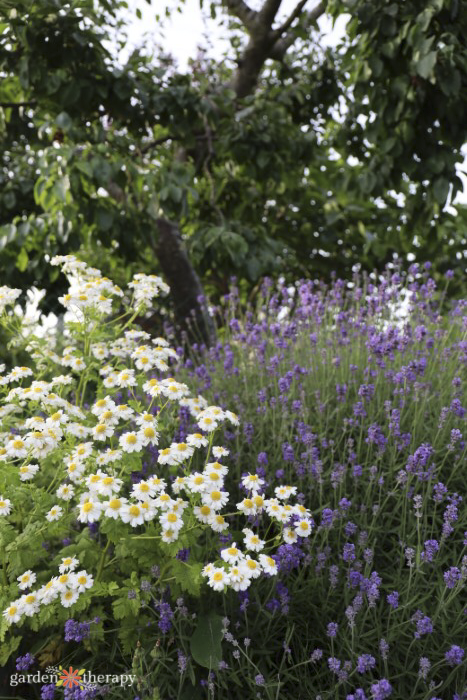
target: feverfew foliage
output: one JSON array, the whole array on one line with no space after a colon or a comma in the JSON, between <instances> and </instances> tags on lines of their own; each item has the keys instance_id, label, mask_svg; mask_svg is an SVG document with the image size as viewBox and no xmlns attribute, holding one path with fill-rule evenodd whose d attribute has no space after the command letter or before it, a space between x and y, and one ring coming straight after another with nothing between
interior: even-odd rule
<instances>
[{"instance_id":1,"label":"feverfew foliage","mask_svg":"<svg viewBox=\"0 0 467 700\"><path fill-rule=\"evenodd\" d=\"M140 577L151 572L159 588L170 581L172 594L188 593L199 597L204 576L214 591L245 590L261 575L271 577L278 573L273 554L284 540L308 538L314 525L310 513L301 503L290 503L295 487L284 485L269 499L262 488L265 481L253 472L241 480L245 495L229 515L224 511L229 501L227 462L229 450L214 443L219 427L226 424L235 429L240 420L233 412L208 403L202 396L192 397L186 384L166 375L177 354L166 341L130 326L168 286L157 276L136 274L126 293L95 269L71 256L59 256L51 260L69 277L70 289L59 300L68 312L64 336L55 343L30 335L23 338L19 317L11 311L19 291L1 288L1 323L12 332L15 347L25 346L32 364L1 370L0 451L1 468L0 533L3 555L1 596L4 610L2 624L3 664L29 631L45 635L68 620L65 632L70 640L70 616L83 613L100 618L92 634L102 640L110 620L122 621L117 631L123 654L130 655L150 620L151 585L140 589ZM219 548L219 534L229 529L232 520L251 526L239 533L238 544ZM176 435L181 407L191 415L190 430L181 440ZM197 556L184 557L182 553L198 543ZM264 532L255 527L260 516Z\"/></svg>"}]
</instances>

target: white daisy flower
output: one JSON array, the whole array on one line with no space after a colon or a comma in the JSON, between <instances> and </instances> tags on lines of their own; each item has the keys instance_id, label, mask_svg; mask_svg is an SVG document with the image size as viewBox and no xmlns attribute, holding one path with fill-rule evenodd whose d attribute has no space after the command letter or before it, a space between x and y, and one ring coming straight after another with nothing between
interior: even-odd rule
<instances>
[{"instance_id":1,"label":"white daisy flower","mask_svg":"<svg viewBox=\"0 0 467 700\"><path fill-rule=\"evenodd\" d=\"M224 591L225 586L229 585L230 581L229 576L225 570L220 568L215 567L208 577L208 585L212 587L216 591Z\"/></svg>"},{"instance_id":2,"label":"white daisy flower","mask_svg":"<svg viewBox=\"0 0 467 700\"><path fill-rule=\"evenodd\" d=\"M166 483L165 480L160 478L155 475L153 475L147 479L148 483L152 486L155 492L157 493L161 491L164 491L166 487Z\"/></svg>"},{"instance_id":3,"label":"white daisy flower","mask_svg":"<svg viewBox=\"0 0 467 700\"><path fill-rule=\"evenodd\" d=\"M108 423L99 423L93 427L92 432L93 438L94 440L105 441L109 437L111 437L114 433L114 429L112 425Z\"/></svg>"},{"instance_id":4,"label":"white daisy flower","mask_svg":"<svg viewBox=\"0 0 467 700\"><path fill-rule=\"evenodd\" d=\"M293 544L297 541L298 537L296 532L291 528L289 527L285 527L283 531L283 537L284 541L288 544Z\"/></svg>"},{"instance_id":5,"label":"white daisy flower","mask_svg":"<svg viewBox=\"0 0 467 700\"><path fill-rule=\"evenodd\" d=\"M179 530L170 528L169 528L162 531L161 536L162 541L166 543L171 543L177 540L179 535Z\"/></svg>"},{"instance_id":6,"label":"white daisy flower","mask_svg":"<svg viewBox=\"0 0 467 700\"><path fill-rule=\"evenodd\" d=\"M0 496L0 515L10 515L11 511L11 502L9 498L3 498L3 496Z\"/></svg>"},{"instance_id":7,"label":"white daisy flower","mask_svg":"<svg viewBox=\"0 0 467 700\"><path fill-rule=\"evenodd\" d=\"M197 417L197 423L201 429L207 432L213 432L218 428L218 423L209 415L205 415L199 414Z\"/></svg>"},{"instance_id":8,"label":"white daisy flower","mask_svg":"<svg viewBox=\"0 0 467 700\"><path fill-rule=\"evenodd\" d=\"M146 501L155 496L156 490L152 484L148 481L143 480L133 485L131 495L140 501Z\"/></svg>"},{"instance_id":9,"label":"white daisy flower","mask_svg":"<svg viewBox=\"0 0 467 700\"><path fill-rule=\"evenodd\" d=\"M180 463L192 457L194 453L194 448L186 443L182 442L183 443L172 443L170 447L172 453L178 463Z\"/></svg>"},{"instance_id":10,"label":"white daisy flower","mask_svg":"<svg viewBox=\"0 0 467 700\"><path fill-rule=\"evenodd\" d=\"M222 532L228 529L228 524L223 516L218 514L211 516L209 523L208 523L212 530L216 532Z\"/></svg>"},{"instance_id":11,"label":"white daisy flower","mask_svg":"<svg viewBox=\"0 0 467 700\"><path fill-rule=\"evenodd\" d=\"M154 519L157 510L155 504L154 500L150 499L144 501L140 501L139 504L143 512L144 520L147 521Z\"/></svg>"},{"instance_id":12,"label":"white daisy flower","mask_svg":"<svg viewBox=\"0 0 467 700\"><path fill-rule=\"evenodd\" d=\"M120 516L121 520L125 523L129 523L133 527L144 524L144 513L141 504L133 504L126 504L121 508L120 512Z\"/></svg>"},{"instance_id":13,"label":"white daisy flower","mask_svg":"<svg viewBox=\"0 0 467 700\"><path fill-rule=\"evenodd\" d=\"M117 383L119 387L124 388L128 388L136 385L137 381L134 375L134 370L130 369L124 369L118 373L117 379Z\"/></svg>"},{"instance_id":14,"label":"white daisy flower","mask_svg":"<svg viewBox=\"0 0 467 700\"><path fill-rule=\"evenodd\" d=\"M165 448L159 451L158 460L157 460L159 464L172 466L177 464L176 458L173 454L172 450L169 448Z\"/></svg>"},{"instance_id":15,"label":"white daisy flower","mask_svg":"<svg viewBox=\"0 0 467 700\"><path fill-rule=\"evenodd\" d=\"M65 501L70 501L74 495L74 486L67 484L63 484L57 489L56 493L57 497Z\"/></svg>"},{"instance_id":16,"label":"white daisy flower","mask_svg":"<svg viewBox=\"0 0 467 700\"><path fill-rule=\"evenodd\" d=\"M115 402L114 402L110 396L105 397L97 400L91 409L91 412L95 415L99 417L104 411L109 410L114 410L116 406Z\"/></svg>"},{"instance_id":17,"label":"white daisy flower","mask_svg":"<svg viewBox=\"0 0 467 700\"><path fill-rule=\"evenodd\" d=\"M116 450L108 448L105 452L100 454L96 459L96 463L101 466L109 464L115 461L119 461L124 453L120 450Z\"/></svg>"},{"instance_id":18,"label":"white daisy flower","mask_svg":"<svg viewBox=\"0 0 467 700\"><path fill-rule=\"evenodd\" d=\"M61 563L59 566L59 572L62 574L73 571L79 564L79 560L73 557L66 557L61 559Z\"/></svg>"},{"instance_id":19,"label":"white daisy flower","mask_svg":"<svg viewBox=\"0 0 467 700\"><path fill-rule=\"evenodd\" d=\"M244 537L245 546L248 550L253 551L259 552L263 549L265 545L265 541L261 540L252 530L247 528L243 529Z\"/></svg>"},{"instance_id":20,"label":"white daisy flower","mask_svg":"<svg viewBox=\"0 0 467 700\"><path fill-rule=\"evenodd\" d=\"M206 482L206 491L214 490L218 490L222 489L224 482L223 476L214 470L204 474Z\"/></svg>"},{"instance_id":21,"label":"white daisy flower","mask_svg":"<svg viewBox=\"0 0 467 700\"><path fill-rule=\"evenodd\" d=\"M186 487L193 493L200 493L206 490L207 479L204 475L198 472L195 472L187 477L186 478Z\"/></svg>"},{"instance_id":22,"label":"white daisy flower","mask_svg":"<svg viewBox=\"0 0 467 700\"><path fill-rule=\"evenodd\" d=\"M278 499L284 500L288 499L291 495L295 495L297 492L297 487L292 486L283 485L275 488L275 494Z\"/></svg>"},{"instance_id":23,"label":"white daisy flower","mask_svg":"<svg viewBox=\"0 0 467 700\"><path fill-rule=\"evenodd\" d=\"M19 458L26 457L28 452L27 445L21 438L17 437L9 441L6 445L7 454L11 457L14 458Z\"/></svg>"},{"instance_id":24,"label":"white daisy flower","mask_svg":"<svg viewBox=\"0 0 467 700\"><path fill-rule=\"evenodd\" d=\"M128 453L137 452L141 451L143 445L142 444L141 436L132 430L131 432L126 432L121 435L119 439L119 443L122 450Z\"/></svg>"},{"instance_id":25,"label":"white daisy flower","mask_svg":"<svg viewBox=\"0 0 467 700\"><path fill-rule=\"evenodd\" d=\"M196 518L201 522L207 525L215 512L210 506L205 504L201 506L197 506L193 508L193 512Z\"/></svg>"},{"instance_id":26,"label":"white daisy flower","mask_svg":"<svg viewBox=\"0 0 467 700\"><path fill-rule=\"evenodd\" d=\"M63 511L61 507L57 505L53 506L48 512L45 517L49 522L53 522L58 520L62 517Z\"/></svg>"},{"instance_id":27,"label":"white daisy flower","mask_svg":"<svg viewBox=\"0 0 467 700\"><path fill-rule=\"evenodd\" d=\"M186 488L187 482L186 477L176 477L176 478L172 484L172 490L174 494L178 494L183 490Z\"/></svg>"},{"instance_id":28,"label":"white daisy flower","mask_svg":"<svg viewBox=\"0 0 467 700\"><path fill-rule=\"evenodd\" d=\"M307 537L310 535L312 528L311 522L306 519L302 519L295 523L295 531L299 537Z\"/></svg>"},{"instance_id":29,"label":"white daisy flower","mask_svg":"<svg viewBox=\"0 0 467 700\"><path fill-rule=\"evenodd\" d=\"M270 575L276 575L278 572L278 568L276 563L274 559L264 554L259 554L259 560L261 565L264 572Z\"/></svg>"},{"instance_id":30,"label":"white daisy flower","mask_svg":"<svg viewBox=\"0 0 467 700\"><path fill-rule=\"evenodd\" d=\"M214 565L211 563L207 563L203 568L201 572L201 574L203 577L207 577L208 576L212 573L214 569Z\"/></svg>"},{"instance_id":31,"label":"white daisy flower","mask_svg":"<svg viewBox=\"0 0 467 700\"><path fill-rule=\"evenodd\" d=\"M230 586L233 590L238 591L244 591L250 586L251 580L244 572L239 566L234 566L229 569Z\"/></svg>"},{"instance_id":32,"label":"white daisy flower","mask_svg":"<svg viewBox=\"0 0 467 700\"><path fill-rule=\"evenodd\" d=\"M172 511L165 511L159 518L159 522L163 529L180 530L183 526L183 522L182 518L179 514Z\"/></svg>"},{"instance_id":33,"label":"white daisy flower","mask_svg":"<svg viewBox=\"0 0 467 700\"><path fill-rule=\"evenodd\" d=\"M71 457L73 461L82 461L88 458L92 453L93 446L91 442L84 442L86 443L81 443L76 446L73 451Z\"/></svg>"},{"instance_id":34,"label":"white daisy flower","mask_svg":"<svg viewBox=\"0 0 467 700\"><path fill-rule=\"evenodd\" d=\"M246 557L240 564L241 570L249 577L254 579L259 577L262 571L260 563L250 557Z\"/></svg>"},{"instance_id":35,"label":"white daisy flower","mask_svg":"<svg viewBox=\"0 0 467 700\"><path fill-rule=\"evenodd\" d=\"M30 464L19 467L20 480L23 481L29 480L34 478L35 474L39 471L39 465L31 463Z\"/></svg>"},{"instance_id":36,"label":"white daisy flower","mask_svg":"<svg viewBox=\"0 0 467 700\"><path fill-rule=\"evenodd\" d=\"M8 624L16 623L20 621L22 613L21 607L19 605L17 601L13 603L9 603L11 604L3 611L3 615Z\"/></svg>"},{"instance_id":37,"label":"white daisy flower","mask_svg":"<svg viewBox=\"0 0 467 700\"><path fill-rule=\"evenodd\" d=\"M243 553L237 547L235 541L227 548L221 550L221 558L225 561L230 564L236 564L239 560L243 559Z\"/></svg>"},{"instance_id":38,"label":"white daisy flower","mask_svg":"<svg viewBox=\"0 0 467 700\"><path fill-rule=\"evenodd\" d=\"M102 504L98 501L96 497L90 494L87 494L85 500L82 501L78 507L79 511L78 520L83 523L89 523L96 522L100 517L102 510Z\"/></svg>"},{"instance_id":39,"label":"white daisy flower","mask_svg":"<svg viewBox=\"0 0 467 700\"><path fill-rule=\"evenodd\" d=\"M241 482L246 489L254 492L259 491L265 482L263 478L262 480L258 475L249 473L247 476L243 477Z\"/></svg>"},{"instance_id":40,"label":"white daisy flower","mask_svg":"<svg viewBox=\"0 0 467 700\"><path fill-rule=\"evenodd\" d=\"M238 416L234 413L228 410L226 410L224 415L229 421L229 422L235 426L238 426L240 422Z\"/></svg>"},{"instance_id":41,"label":"white daisy flower","mask_svg":"<svg viewBox=\"0 0 467 700\"><path fill-rule=\"evenodd\" d=\"M203 502L211 506L215 510L219 510L227 504L229 496L228 492L215 490L209 492L203 493L201 497Z\"/></svg>"},{"instance_id":42,"label":"white daisy flower","mask_svg":"<svg viewBox=\"0 0 467 700\"><path fill-rule=\"evenodd\" d=\"M128 503L127 498L118 497L114 497L104 502L103 507L105 508L104 515L111 518L116 519L120 516L121 508Z\"/></svg>"},{"instance_id":43,"label":"white daisy flower","mask_svg":"<svg viewBox=\"0 0 467 700\"><path fill-rule=\"evenodd\" d=\"M40 603L37 597L37 593L30 593L22 596L19 600L19 605L22 611L22 613L29 617L32 616L38 612L40 607Z\"/></svg>"},{"instance_id":44,"label":"white daisy flower","mask_svg":"<svg viewBox=\"0 0 467 700\"><path fill-rule=\"evenodd\" d=\"M217 461L216 462L212 462L207 464L204 471L207 474L214 472L221 474L222 476L226 476L228 472L228 468Z\"/></svg>"},{"instance_id":45,"label":"white daisy flower","mask_svg":"<svg viewBox=\"0 0 467 700\"><path fill-rule=\"evenodd\" d=\"M137 414L134 419L136 424L140 427L143 427L149 425L155 428L157 427L157 419L153 414L149 413L144 413L140 414Z\"/></svg>"},{"instance_id":46,"label":"white daisy flower","mask_svg":"<svg viewBox=\"0 0 467 700\"><path fill-rule=\"evenodd\" d=\"M103 474L100 480L97 485L97 492L102 496L106 497L110 497L114 494L118 493L123 485L123 481L121 479L105 474Z\"/></svg>"},{"instance_id":47,"label":"white daisy flower","mask_svg":"<svg viewBox=\"0 0 467 700\"><path fill-rule=\"evenodd\" d=\"M227 449L221 446L213 446L212 450L213 454L216 459L220 459L221 457L229 455L230 451Z\"/></svg>"},{"instance_id":48,"label":"white daisy flower","mask_svg":"<svg viewBox=\"0 0 467 700\"><path fill-rule=\"evenodd\" d=\"M78 483L81 481L81 478L85 470L85 465L77 461L70 461L67 466L67 475L73 482Z\"/></svg>"},{"instance_id":49,"label":"white daisy flower","mask_svg":"<svg viewBox=\"0 0 467 700\"><path fill-rule=\"evenodd\" d=\"M86 589L90 589L93 585L94 582L92 576L84 570L76 572L74 579L74 585L78 593L83 593Z\"/></svg>"},{"instance_id":50,"label":"white daisy flower","mask_svg":"<svg viewBox=\"0 0 467 700\"><path fill-rule=\"evenodd\" d=\"M162 392L162 387L160 383L157 379L151 379L143 384L143 390L149 395L153 398L159 396Z\"/></svg>"},{"instance_id":51,"label":"white daisy flower","mask_svg":"<svg viewBox=\"0 0 467 700\"><path fill-rule=\"evenodd\" d=\"M128 420L133 416L134 412L134 410L126 404L120 404L116 406L116 416L117 414L119 420Z\"/></svg>"},{"instance_id":52,"label":"white daisy flower","mask_svg":"<svg viewBox=\"0 0 467 700\"><path fill-rule=\"evenodd\" d=\"M31 587L36 581L36 574L30 570L26 570L22 575L20 575L17 579L20 590L24 590Z\"/></svg>"},{"instance_id":53,"label":"white daisy flower","mask_svg":"<svg viewBox=\"0 0 467 700\"><path fill-rule=\"evenodd\" d=\"M193 434L189 434L186 439L187 444L193 447L197 448L202 446L204 447L208 445L208 439L200 433L195 433Z\"/></svg>"},{"instance_id":54,"label":"white daisy flower","mask_svg":"<svg viewBox=\"0 0 467 700\"><path fill-rule=\"evenodd\" d=\"M57 598L59 592L57 584L58 580L57 576L53 578L41 587L37 592L37 596L39 601L44 604L48 604Z\"/></svg>"},{"instance_id":55,"label":"white daisy flower","mask_svg":"<svg viewBox=\"0 0 467 700\"><path fill-rule=\"evenodd\" d=\"M61 593L60 599L62 606L66 608L70 607L78 600L79 594L77 590L70 589Z\"/></svg>"},{"instance_id":56,"label":"white daisy flower","mask_svg":"<svg viewBox=\"0 0 467 700\"><path fill-rule=\"evenodd\" d=\"M138 432L138 436L139 436L143 446L152 445L157 445L159 441L159 435L154 426L147 424L149 425L142 426Z\"/></svg>"},{"instance_id":57,"label":"white daisy flower","mask_svg":"<svg viewBox=\"0 0 467 700\"><path fill-rule=\"evenodd\" d=\"M252 499L248 498L244 498L241 502L236 504L238 510L242 512L246 515L252 515L256 513L256 507Z\"/></svg>"},{"instance_id":58,"label":"white daisy flower","mask_svg":"<svg viewBox=\"0 0 467 700\"><path fill-rule=\"evenodd\" d=\"M155 506L165 511L167 510L171 510L174 504L173 500L166 492L161 492L158 496L154 501Z\"/></svg>"},{"instance_id":59,"label":"white daisy flower","mask_svg":"<svg viewBox=\"0 0 467 700\"><path fill-rule=\"evenodd\" d=\"M75 422L67 423L65 430L66 434L72 435L81 439L88 437L92 433L92 429L88 427Z\"/></svg>"}]
</instances>

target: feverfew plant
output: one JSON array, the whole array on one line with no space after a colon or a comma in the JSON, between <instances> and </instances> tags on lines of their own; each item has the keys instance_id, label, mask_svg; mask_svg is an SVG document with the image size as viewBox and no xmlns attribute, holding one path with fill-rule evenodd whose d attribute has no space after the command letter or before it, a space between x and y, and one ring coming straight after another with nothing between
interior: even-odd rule
<instances>
[{"instance_id":1,"label":"feverfew plant","mask_svg":"<svg viewBox=\"0 0 467 700\"><path fill-rule=\"evenodd\" d=\"M68 276L71 288L59 299L67 313L64 335L52 340L22 334L21 324L12 310L20 291L0 288L0 322L12 335L16 348L24 347L31 359L28 366L2 368L0 383L0 535L2 546L2 663L16 650L22 637L41 631L42 639L67 620L67 637L73 616L95 616L94 639L103 639L110 620L120 620L118 635L124 653L131 654L150 620L151 586L162 588L169 582L174 596L183 592L199 597L203 578L214 591L246 591L257 578L277 575L276 553L284 543L304 541L313 530L313 519L307 507L293 500L297 488L281 483L270 498L264 490L265 481L252 470L240 480L245 497L230 508L228 450L215 442L219 427L237 428L240 419L228 409L209 404L202 396L192 396L187 385L167 375L177 355L164 338L154 338L132 324L169 288L158 276L135 275L126 292L73 256L59 256L50 261ZM176 438L180 409L189 413L191 424L182 441ZM222 534L244 519L236 541L222 547ZM141 576L152 572L152 584L140 585ZM193 553L188 562L182 554L191 548Z\"/></svg>"}]
</instances>

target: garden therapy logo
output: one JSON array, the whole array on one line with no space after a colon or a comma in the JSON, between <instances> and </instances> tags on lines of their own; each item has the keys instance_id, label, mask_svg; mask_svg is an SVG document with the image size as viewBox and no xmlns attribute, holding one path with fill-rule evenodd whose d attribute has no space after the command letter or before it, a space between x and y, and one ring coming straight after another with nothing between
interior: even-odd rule
<instances>
[{"instance_id":1,"label":"garden therapy logo","mask_svg":"<svg viewBox=\"0 0 467 700\"><path fill-rule=\"evenodd\" d=\"M76 686L80 688L81 690L84 689L84 685L82 681L82 677L84 677L85 669L75 670L70 666L68 672L59 665L59 669L61 672L59 679L56 684L58 686L62 686L62 685L66 688L72 688Z\"/></svg>"},{"instance_id":2,"label":"garden therapy logo","mask_svg":"<svg viewBox=\"0 0 467 700\"><path fill-rule=\"evenodd\" d=\"M70 665L67 670L60 665L58 666L49 666L43 673L39 671L28 674L15 673L10 676L10 685L15 686L22 684L40 683L51 684L68 689L92 690L97 689L103 685L118 685L122 687L131 687L136 679L136 675L130 674L95 674L85 669L75 669Z\"/></svg>"}]
</instances>

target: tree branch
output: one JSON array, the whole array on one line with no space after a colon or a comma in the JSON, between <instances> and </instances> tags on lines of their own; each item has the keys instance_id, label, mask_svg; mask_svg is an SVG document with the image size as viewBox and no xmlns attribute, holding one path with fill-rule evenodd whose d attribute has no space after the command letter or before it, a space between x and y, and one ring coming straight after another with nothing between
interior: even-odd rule
<instances>
[{"instance_id":1,"label":"tree branch","mask_svg":"<svg viewBox=\"0 0 467 700\"><path fill-rule=\"evenodd\" d=\"M30 101L18 102L0 102L0 107L5 108L16 108L28 106L34 106L38 103L35 99Z\"/></svg>"},{"instance_id":2,"label":"tree branch","mask_svg":"<svg viewBox=\"0 0 467 700\"><path fill-rule=\"evenodd\" d=\"M222 0L229 13L235 16L242 21L247 30L250 32L254 30L255 23L258 13L250 8L243 0Z\"/></svg>"},{"instance_id":3,"label":"tree branch","mask_svg":"<svg viewBox=\"0 0 467 700\"><path fill-rule=\"evenodd\" d=\"M167 135L169 136L161 137L150 142L140 149L140 153L143 154L147 153L151 149L168 141L175 141L180 139L175 136Z\"/></svg>"},{"instance_id":4,"label":"tree branch","mask_svg":"<svg viewBox=\"0 0 467 700\"><path fill-rule=\"evenodd\" d=\"M258 17L257 24L263 25L265 29L269 30L270 29L278 11L280 7L282 0L265 0L264 4L258 13Z\"/></svg>"},{"instance_id":5,"label":"tree branch","mask_svg":"<svg viewBox=\"0 0 467 700\"><path fill-rule=\"evenodd\" d=\"M299 17L302 11L308 0L300 0L290 15L281 26L274 31L274 35L279 39L289 28L297 17Z\"/></svg>"},{"instance_id":6,"label":"tree branch","mask_svg":"<svg viewBox=\"0 0 467 700\"><path fill-rule=\"evenodd\" d=\"M269 57L275 60L282 61L287 50L294 42L296 38L296 33L292 30L287 32L294 20L299 17L301 22L306 26L310 25L317 21L320 16L324 14L326 7L326 2L321 2L314 8L308 12L301 14L299 12L295 14L301 4L302 6L306 3L301 0L284 24L276 30L279 36L279 32L283 33L285 28L286 34L276 41L269 54Z\"/></svg>"}]
</instances>

